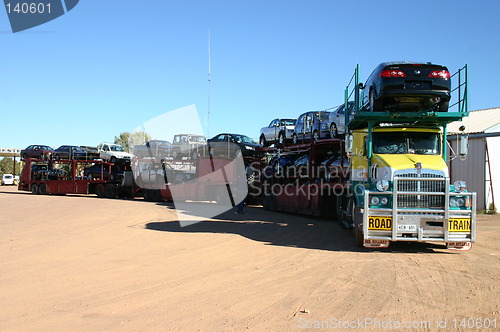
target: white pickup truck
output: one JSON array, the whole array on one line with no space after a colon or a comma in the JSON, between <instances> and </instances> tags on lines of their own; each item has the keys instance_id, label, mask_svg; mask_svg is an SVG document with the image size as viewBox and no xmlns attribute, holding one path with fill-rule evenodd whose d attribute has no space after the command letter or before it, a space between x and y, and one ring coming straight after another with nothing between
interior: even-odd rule
<instances>
[{"instance_id":1,"label":"white pickup truck","mask_svg":"<svg viewBox=\"0 0 500 332\"><path fill-rule=\"evenodd\" d=\"M261 129L260 134L259 143L264 147L269 146L272 144L277 144L284 145L288 141L292 139L292 135L294 131L296 119L278 119L271 120L271 122L268 126Z\"/></svg>"},{"instance_id":2,"label":"white pickup truck","mask_svg":"<svg viewBox=\"0 0 500 332\"><path fill-rule=\"evenodd\" d=\"M133 156L132 154L125 152L122 146L117 144L109 143L101 143L97 148L100 158L109 162L114 163L118 161L130 161Z\"/></svg>"}]
</instances>

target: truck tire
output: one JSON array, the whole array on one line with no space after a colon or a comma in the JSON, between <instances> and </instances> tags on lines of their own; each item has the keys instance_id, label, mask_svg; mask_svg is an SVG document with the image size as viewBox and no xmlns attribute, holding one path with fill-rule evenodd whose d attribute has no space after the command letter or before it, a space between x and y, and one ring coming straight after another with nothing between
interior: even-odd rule
<instances>
[{"instance_id":1,"label":"truck tire","mask_svg":"<svg viewBox=\"0 0 500 332\"><path fill-rule=\"evenodd\" d=\"M105 196L105 189L103 185L102 184L98 184L95 189L95 190L97 197L102 198L106 197Z\"/></svg>"},{"instance_id":2,"label":"truck tire","mask_svg":"<svg viewBox=\"0 0 500 332\"><path fill-rule=\"evenodd\" d=\"M353 213L354 234L355 242L356 246L361 247L365 246L364 245L364 236L362 228L362 215L359 208L354 205L352 215Z\"/></svg>"},{"instance_id":3,"label":"truck tire","mask_svg":"<svg viewBox=\"0 0 500 332\"><path fill-rule=\"evenodd\" d=\"M38 185L36 184L32 184L31 186L31 190L32 194L36 194L34 195L38 194Z\"/></svg>"}]
</instances>

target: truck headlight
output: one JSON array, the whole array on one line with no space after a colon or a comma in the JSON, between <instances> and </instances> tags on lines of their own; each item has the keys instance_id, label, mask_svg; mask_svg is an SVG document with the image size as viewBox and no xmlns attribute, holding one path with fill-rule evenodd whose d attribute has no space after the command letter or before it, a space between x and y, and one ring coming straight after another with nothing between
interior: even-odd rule
<instances>
[{"instance_id":1,"label":"truck headlight","mask_svg":"<svg viewBox=\"0 0 500 332\"><path fill-rule=\"evenodd\" d=\"M465 181L455 181L454 184L454 188L456 192L462 192L466 191L466 185Z\"/></svg>"},{"instance_id":2,"label":"truck headlight","mask_svg":"<svg viewBox=\"0 0 500 332\"><path fill-rule=\"evenodd\" d=\"M457 199L453 197L451 198L450 198L449 202L449 206L453 208L458 207Z\"/></svg>"},{"instance_id":3,"label":"truck headlight","mask_svg":"<svg viewBox=\"0 0 500 332\"><path fill-rule=\"evenodd\" d=\"M450 207L455 208L461 208L466 206L466 199L462 197L452 197L449 202L450 206Z\"/></svg>"},{"instance_id":4,"label":"truck headlight","mask_svg":"<svg viewBox=\"0 0 500 332\"><path fill-rule=\"evenodd\" d=\"M376 189L379 191L387 191L389 187L389 182L386 180L380 180L376 181Z\"/></svg>"}]
</instances>

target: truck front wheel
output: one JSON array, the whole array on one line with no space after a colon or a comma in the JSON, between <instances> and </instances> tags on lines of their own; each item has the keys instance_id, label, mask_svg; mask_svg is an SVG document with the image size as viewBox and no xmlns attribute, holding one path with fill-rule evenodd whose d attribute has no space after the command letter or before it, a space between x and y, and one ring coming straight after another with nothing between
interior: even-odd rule
<instances>
[{"instance_id":1,"label":"truck front wheel","mask_svg":"<svg viewBox=\"0 0 500 332\"><path fill-rule=\"evenodd\" d=\"M363 247L364 245L364 236L362 228L363 227L362 222L362 215L360 209L354 205L353 210L353 216L354 232L355 242L358 247Z\"/></svg>"}]
</instances>

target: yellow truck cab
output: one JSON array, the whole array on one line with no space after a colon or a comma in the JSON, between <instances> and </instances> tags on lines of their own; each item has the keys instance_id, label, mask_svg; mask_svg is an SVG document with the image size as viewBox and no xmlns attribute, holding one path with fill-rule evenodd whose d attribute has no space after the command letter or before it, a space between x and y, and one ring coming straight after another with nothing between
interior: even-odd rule
<instances>
[{"instance_id":1,"label":"yellow truck cab","mask_svg":"<svg viewBox=\"0 0 500 332\"><path fill-rule=\"evenodd\" d=\"M451 122L459 120L468 115L466 83L459 80L466 75L466 66L458 72L459 81L458 86L459 94L456 109L440 112L425 107L410 109L395 109L374 112L368 109L359 107L359 90L364 87L358 83L358 67L353 78L354 86L350 94L348 85L345 94L347 103L349 95L354 95L354 99L356 112L353 119L345 119L348 130L345 139L345 149L351 164L350 194L346 196L341 205L340 219L344 224L354 228L356 243L360 246L373 248L380 247L388 247L391 241L441 242L451 249L462 250L469 250L476 238L476 193L467 191L466 184L462 181L450 182L450 176L447 165L448 153L446 125ZM466 137L462 136L460 156L465 155L467 144Z\"/></svg>"},{"instance_id":2,"label":"yellow truck cab","mask_svg":"<svg viewBox=\"0 0 500 332\"><path fill-rule=\"evenodd\" d=\"M395 125L384 127L373 127L370 135L368 129L360 129L353 131L352 138L347 138L353 143L349 149L352 167L351 180L353 196L351 205L355 234L357 243L366 247L387 247L390 241L426 241L445 242L448 248L470 250L471 243L475 241L475 193L467 192L464 184L460 181L450 185L449 173L443 155L445 141L442 128L408 127Z\"/></svg>"}]
</instances>

